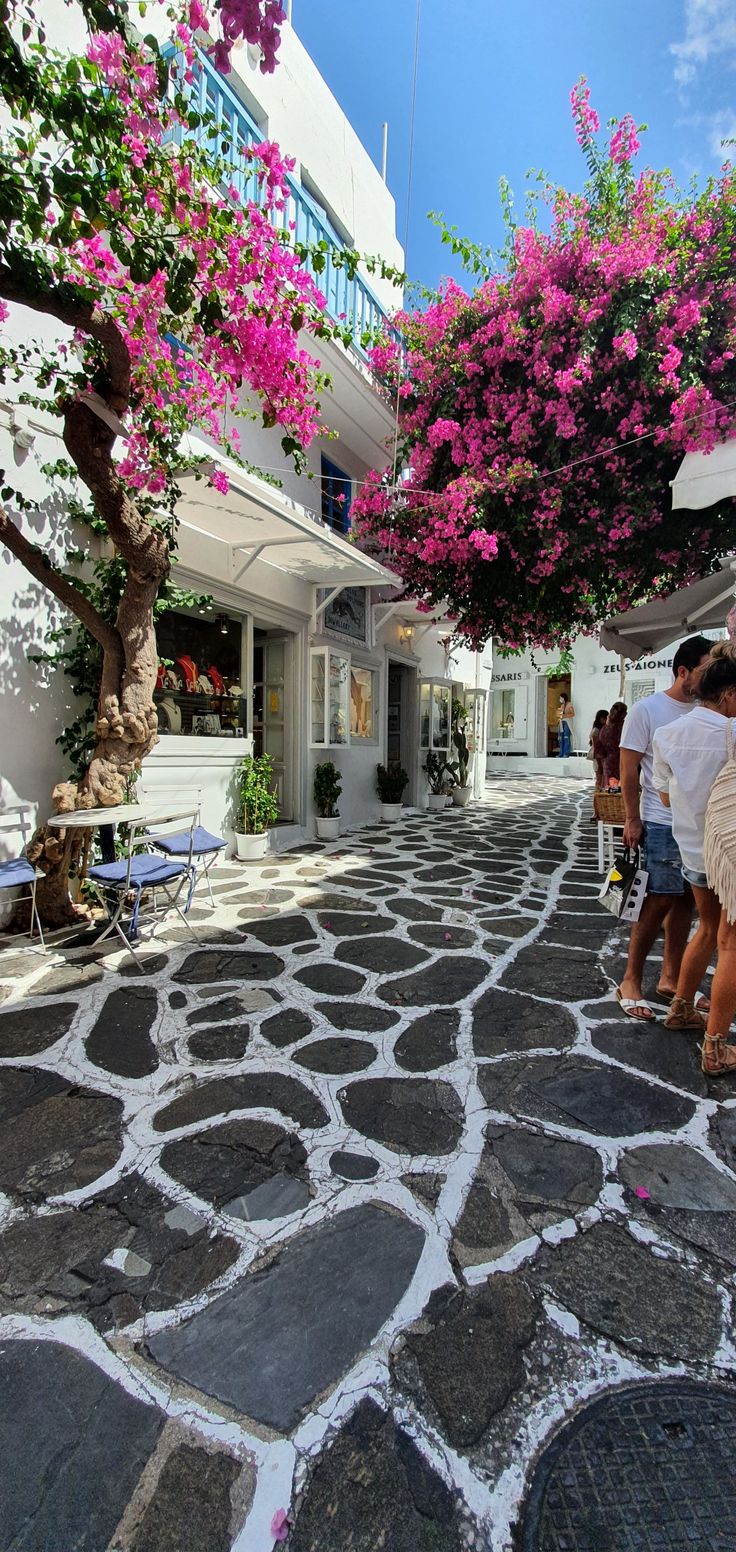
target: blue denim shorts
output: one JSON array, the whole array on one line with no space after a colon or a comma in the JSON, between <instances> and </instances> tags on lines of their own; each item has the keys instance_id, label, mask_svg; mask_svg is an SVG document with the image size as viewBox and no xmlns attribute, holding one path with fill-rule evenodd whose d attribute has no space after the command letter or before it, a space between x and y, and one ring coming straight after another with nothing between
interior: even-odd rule
<instances>
[{"instance_id":1,"label":"blue denim shorts","mask_svg":"<svg viewBox=\"0 0 736 1552\"><path fill-rule=\"evenodd\" d=\"M670 826L647 822L644 825L643 842L643 866L649 874L647 890L649 894L680 896L685 892L685 885L680 854Z\"/></svg>"},{"instance_id":2,"label":"blue denim shorts","mask_svg":"<svg viewBox=\"0 0 736 1552\"><path fill-rule=\"evenodd\" d=\"M683 876L687 882L691 885L705 889L709 888L707 877L705 872L688 868L683 862L682 868Z\"/></svg>"}]
</instances>

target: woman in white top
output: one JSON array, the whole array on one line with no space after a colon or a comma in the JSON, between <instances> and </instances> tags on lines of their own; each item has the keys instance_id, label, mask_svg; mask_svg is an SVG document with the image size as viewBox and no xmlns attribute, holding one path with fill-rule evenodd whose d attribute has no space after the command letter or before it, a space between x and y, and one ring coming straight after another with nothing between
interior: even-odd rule
<instances>
[{"instance_id":1,"label":"woman in white top","mask_svg":"<svg viewBox=\"0 0 736 1552\"><path fill-rule=\"evenodd\" d=\"M713 783L728 758L727 738L734 736L728 720L736 717L736 644L726 641L715 644L699 686L700 702L689 715L658 729L654 736L652 785L672 812L673 834L681 855L683 875L693 889L699 924L683 955L677 987L665 1024L670 1029L704 1029L705 1021L695 1007L695 994L716 949L721 915L720 901L708 884L703 857L705 814ZM736 1066L736 1053L728 1047L729 1057L717 1068L722 1072ZM715 1071L707 1048L702 1058L705 1072Z\"/></svg>"}]
</instances>

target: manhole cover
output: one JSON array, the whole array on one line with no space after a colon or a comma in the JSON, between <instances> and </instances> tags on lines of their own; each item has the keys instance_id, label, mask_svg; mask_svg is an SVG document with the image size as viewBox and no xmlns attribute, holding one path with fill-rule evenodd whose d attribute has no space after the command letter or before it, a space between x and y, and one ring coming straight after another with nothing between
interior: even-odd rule
<instances>
[{"instance_id":1,"label":"manhole cover","mask_svg":"<svg viewBox=\"0 0 736 1552\"><path fill-rule=\"evenodd\" d=\"M681 1380L631 1386L597 1399L560 1430L542 1456L533 1479L523 1519L522 1552L668 1552L732 1552L736 1544L736 1395L716 1386Z\"/></svg>"}]
</instances>

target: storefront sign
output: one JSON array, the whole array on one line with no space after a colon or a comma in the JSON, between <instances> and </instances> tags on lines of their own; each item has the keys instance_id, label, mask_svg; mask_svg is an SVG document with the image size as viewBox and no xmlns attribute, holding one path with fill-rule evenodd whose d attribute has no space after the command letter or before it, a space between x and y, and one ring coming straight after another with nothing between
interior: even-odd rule
<instances>
[{"instance_id":1,"label":"storefront sign","mask_svg":"<svg viewBox=\"0 0 736 1552\"><path fill-rule=\"evenodd\" d=\"M625 666L627 672L638 671L650 671L658 669L672 668L672 658L666 659L652 659L645 660L639 659L635 663L627 660ZM607 674L618 674L620 669L618 664L606 664L602 671Z\"/></svg>"},{"instance_id":2,"label":"storefront sign","mask_svg":"<svg viewBox=\"0 0 736 1552\"><path fill-rule=\"evenodd\" d=\"M529 677L528 672L514 672L503 674L493 674L493 684L528 682Z\"/></svg>"},{"instance_id":3,"label":"storefront sign","mask_svg":"<svg viewBox=\"0 0 736 1552\"><path fill-rule=\"evenodd\" d=\"M324 612L324 629L329 632L343 636L360 643L367 643L367 589L360 587L344 587L327 606Z\"/></svg>"}]
</instances>

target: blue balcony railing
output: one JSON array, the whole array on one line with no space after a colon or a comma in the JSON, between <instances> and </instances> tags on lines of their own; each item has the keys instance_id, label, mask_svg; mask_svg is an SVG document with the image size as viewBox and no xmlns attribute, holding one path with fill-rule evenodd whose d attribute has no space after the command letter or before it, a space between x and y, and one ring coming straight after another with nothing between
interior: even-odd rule
<instances>
[{"instance_id":1,"label":"blue balcony railing","mask_svg":"<svg viewBox=\"0 0 736 1552\"><path fill-rule=\"evenodd\" d=\"M284 211L273 212L274 225L289 230L295 242L315 247L323 244L324 268L318 272L308 258L304 264L326 299L328 312L333 320L344 324L350 331L353 347L361 356L366 356L362 337L388 328L388 314L364 278L356 274L352 278L336 258L343 246L334 231L296 179L288 177L289 195ZM230 182L242 200L260 203L260 185L257 177L243 160L242 147L260 143L265 138L240 101L206 55L199 53L196 78L189 89L195 108L209 120L194 132L196 140L227 163ZM184 133L180 128L176 133L176 142L181 143ZM218 129L216 136L209 132L213 125Z\"/></svg>"}]
</instances>

